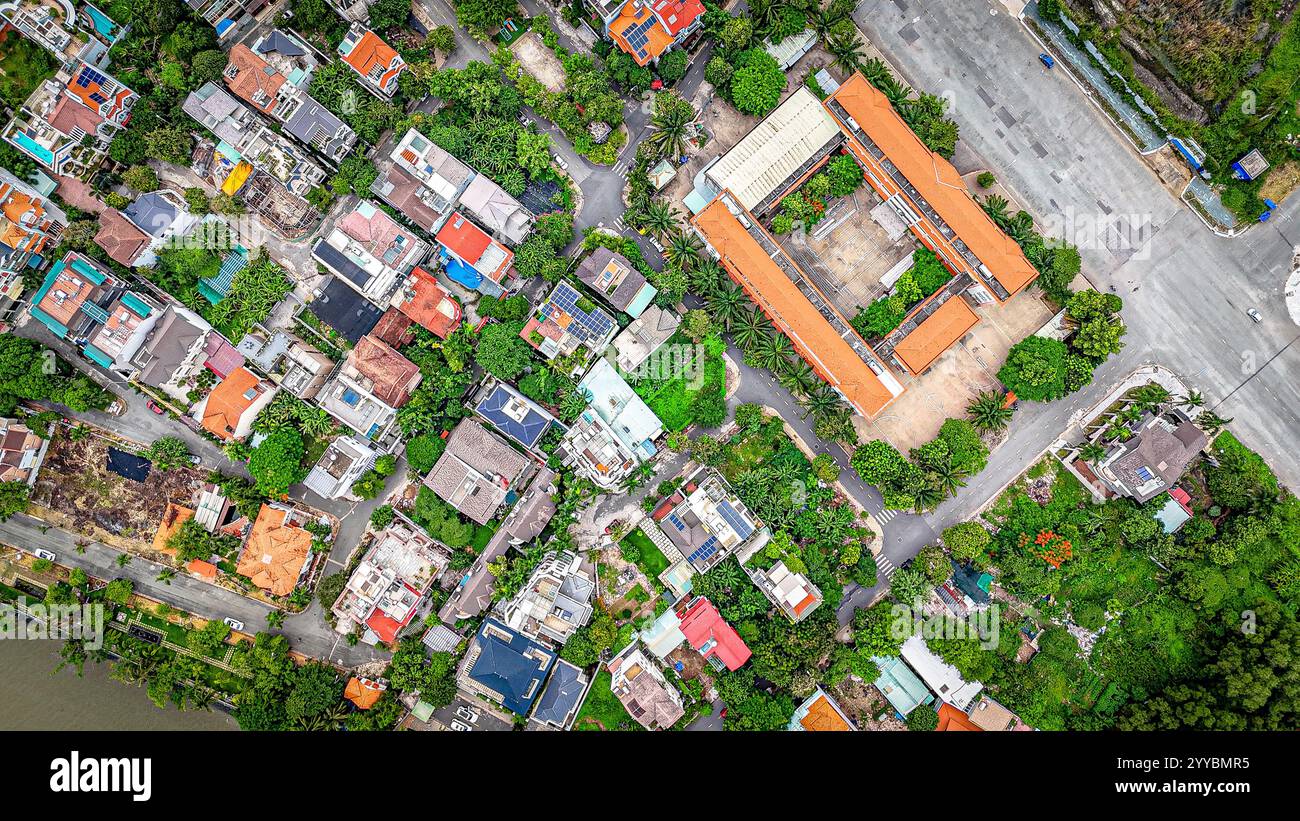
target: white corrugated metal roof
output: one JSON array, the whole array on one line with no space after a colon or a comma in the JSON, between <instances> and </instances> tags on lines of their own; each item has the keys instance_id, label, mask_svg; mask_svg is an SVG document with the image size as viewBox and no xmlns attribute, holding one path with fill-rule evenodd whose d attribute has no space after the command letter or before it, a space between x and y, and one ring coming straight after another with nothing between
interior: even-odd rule
<instances>
[{"instance_id":1,"label":"white corrugated metal roof","mask_svg":"<svg viewBox=\"0 0 1300 821\"><path fill-rule=\"evenodd\" d=\"M802 86L706 171L709 180L720 189L729 189L747 209L752 209L831 140L837 138L841 133L833 119L813 93L806 86Z\"/></svg>"}]
</instances>

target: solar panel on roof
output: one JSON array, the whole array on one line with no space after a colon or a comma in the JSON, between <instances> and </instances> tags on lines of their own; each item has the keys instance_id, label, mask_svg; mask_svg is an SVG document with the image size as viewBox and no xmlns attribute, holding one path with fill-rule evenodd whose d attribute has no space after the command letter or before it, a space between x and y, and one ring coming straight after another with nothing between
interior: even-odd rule
<instances>
[{"instance_id":1,"label":"solar panel on roof","mask_svg":"<svg viewBox=\"0 0 1300 821\"><path fill-rule=\"evenodd\" d=\"M715 537L711 536L705 542L690 555L689 560L692 564L705 561L718 551L718 541Z\"/></svg>"},{"instance_id":2,"label":"solar panel on roof","mask_svg":"<svg viewBox=\"0 0 1300 821\"><path fill-rule=\"evenodd\" d=\"M675 513L670 513L668 517L668 521L675 526L678 531L685 531L685 525Z\"/></svg>"},{"instance_id":3,"label":"solar panel on roof","mask_svg":"<svg viewBox=\"0 0 1300 821\"><path fill-rule=\"evenodd\" d=\"M742 540L747 539L752 533L754 529L733 507L728 501L722 501L718 506L718 510L722 516Z\"/></svg>"}]
</instances>

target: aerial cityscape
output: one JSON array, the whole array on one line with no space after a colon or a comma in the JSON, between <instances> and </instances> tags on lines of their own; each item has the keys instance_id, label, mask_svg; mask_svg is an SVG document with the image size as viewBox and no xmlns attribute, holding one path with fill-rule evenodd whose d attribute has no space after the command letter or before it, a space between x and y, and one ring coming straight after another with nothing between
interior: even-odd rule
<instances>
[{"instance_id":1,"label":"aerial cityscape","mask_svg":"<svg viewBox=\"0 0 1300 821\"><path fill-rule=\"evenodd\" d=\"M1126 0L0 0L0 729L258 731L1272 731L1300 729L1300 314L1300 18L1294 0L1180 3Z\"/></svg>"}]
</instances>

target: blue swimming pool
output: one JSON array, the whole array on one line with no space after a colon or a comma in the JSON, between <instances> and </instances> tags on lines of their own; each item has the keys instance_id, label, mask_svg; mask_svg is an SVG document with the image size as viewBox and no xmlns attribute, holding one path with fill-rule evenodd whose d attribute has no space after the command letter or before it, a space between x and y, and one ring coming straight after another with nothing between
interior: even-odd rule
<instances>
[{"instance_id":1,"label":"blue swimming pool","mask_svg":"<svg viewBox=\"0 0 1300 821\"><path fill-rule=\"evenodd\" d=\"M120 27L106 15L94 6L86 3L83 10L90 18L95 31L103 37L111 42L115 40Z\"/></svg>"},{"instance_id":2,"label":"blue swimming pool","mask_svg":"<svg viewBox=\"0 0 1300 821\"><path fill-rule=\"evenodd\" d=\"M48 167L53 167L54 161L54 155L52 151L42 146L24 132L18 131L9 139Z\"/></svg>"}]
</instances>

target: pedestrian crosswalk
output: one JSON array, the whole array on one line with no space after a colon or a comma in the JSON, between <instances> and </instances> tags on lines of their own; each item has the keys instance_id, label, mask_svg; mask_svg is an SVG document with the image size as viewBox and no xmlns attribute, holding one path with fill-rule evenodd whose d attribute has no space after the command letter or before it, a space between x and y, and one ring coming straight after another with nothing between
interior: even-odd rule
<instances>
[{"instance_id":1,"label":"pedestrian crosswalk","mask_svg":"<svg viewBox=\"0 0 1300 821\"><path fill-rule=\"evenodd\" d=\"M621 233L625 231L627 227L623 220L623 216L620 216L612 222L612 227L616 232Z\"/></svg>"},{"instance_id":2,"label":"pedestrian crosswalk","mask_svg":"<svg viewBox=\"0 0 1300 821\"><path fill-rule=\"evenodd\" d=\"M874 515L874 518L882 525L888 522L901 513L901 511L895 510L884 509Z\"/></svg>"},{"instance_id":3,"label":"pedestrian crosswalk","mask_svg":"<svg viewBox=\"0 0 1300 821\"><path fill-rule=\"evenodd\" d=\"M886 579L891 578L896 569L890 559L882 553L874 556L877 565L881 575Z\"/></svg>"},{"instance_id":4,"label":"pedestrian crosswalk","mask_svg":"<svg viewBox=\"0 0 1300 821\"><path fill-rule=\"evenodd\" d=\"M630 169L630 164L626 161L619 161L613 168L614 173L622 178L626 179Z\"/></svg>"}]
</instances>

